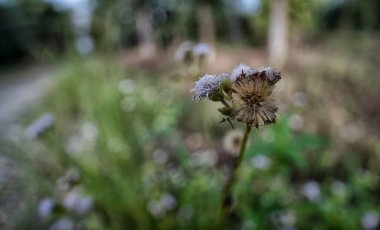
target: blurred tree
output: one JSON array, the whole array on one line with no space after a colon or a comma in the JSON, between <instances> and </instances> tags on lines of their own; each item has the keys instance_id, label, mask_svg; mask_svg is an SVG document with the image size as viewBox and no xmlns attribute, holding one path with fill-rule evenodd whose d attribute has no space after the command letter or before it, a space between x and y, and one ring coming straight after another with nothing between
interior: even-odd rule
<instances>
[{"instance_id":1,"label":"blurred tree","mask_svg":"<svg viewBox=\"0 0 380 230\"><path fill-rule=\"evenodd\" d=\"M216 40L215 35L216 37L216 27L215 20L216 10L221 10L225 5L225 1L221 0L193 0L193 4L195 4L198 32L198 40L212 44L214 44Z\"/></svg>"},{"instance_id":2,"label":"blurred tree","mask_svg":"<svg viewBox=\"0 0 380 230\"><path fill-rule=\"evenodd\" d=\"M195 6L197 23L198 33L198 38L200 41L207 42L211 44L215 44L215 23L212 10L212 6L210 4L211 1L207 1L198 0L194 1Z\"/></svg>"},{"instance_id":3,"label":"blurred tree","mask_svg":"<svg viewBox=\"0 0 380 230\"><path fill-rule=\"evenodd\" d=\"M236 13L236 5L235 7L236 1L234 0L227 0L226 3L226 12L228 20L228 25L229 37L232 42L240 41L242 38L242 33L239 18L237 14Z\"/></svg>"},{"instance_id":4,"label":"blurred tree","mask_svg":"<svg viewBox=\"0 0 380 230\"><path fill-rule=\"evenodd\" d=\"M123 24L120 23L120 19L118 9L123 9L123 1L117 0L107 0L109 1L102 0L98 0L97 4L93 13L92 27L91 28L92 32L96 45L99 50L105 51L109 51L119 47L121 44L122 35L121 33Z\"/></svg>"},{"instance_id":5,"label":"blurred tree","mask_svg":"<svg viewBox=\"0 0 380 230\"><path fill-rule=\"evenodd\" d=\"M155 54L157 49L156 38L154 31L153 25L152 12L151 7L147 5L143 6L137 10L136 17L136 28L138 40L139 48L140 55L145 58L151 56Z\"/></svg>"},{"instance_id":6,"label":"blurred tree","mask_svg":"<svg viewBox=\"0 0 380 230\"><path fill-rule=\"evenodd\" d=\"M246 37L250 44L263 45L268 43L269 37L268 39L271 18L271 14L273 11L273 5L275 1L265 0L258 1L256 8L249 14L240 15L241 22L247 22L247 28L243 27L244 28L243 32L246 36L249 35L252 37ZM317 3L313 1L293 0L288 0L287 7L287 28L290 32L287 33L289 37L287 42L290 42L294 36L303 36L303 31L307 32L311 31L315 29L316 21L317 17L315 17L313 13L315 6ZM243 23L242 26L246 26Z\"/></svg>"},{"instance_id":7,"label":"blurred tree","mask_svg":"<svg viewBox=\"0 0 380 230\"><path fill-rule=\"evenodd\" d=\"M129 43L130 44L138 44L140 52L143 56L149 56L154 53L158 45L157 46L156 32L154 26L154 14L153 10L158 4L158 0L131 0L127 1L117 0L108 1L104 0L99 0L94 13L93 28L93 32L96 42L104 49L111 49L118 48Z\"/></svg>"},{"instance_id":8,"label":"blurred tree","mask_svg":"<svg viewBox=\"0 0 380 230\"><path fill-rule=\"evenodd\" d=\"M19 0L7 5L0 5L0 34L0 59L1 63L6 64L27 56L37 58L58 54L64 51L72 41L73 37L72 27L67 12L57 12L51 5L39 0L25 1L27 0ZM47 55L46 51L50 52Z\"/></svg>"},{"instance_id":9,"label":"blurred tree","mask_svg":"<svg viewBox=\"0 0 380 230\"><path fill-rule=\"evenodd\" d=\"M52 5L46 4L46 5L38 18L37 23L35 29L35 41L33 45L32 52L39 56L39 52L48 52L52 54L60 54L72 48L74 41L74 29L72 24L70 20L70 16L68 11L57 12Z\"/></svg>"},{"instance_id":10,"label":"blurred tree","mask_svg":"<svg viewBox=\"0 0 380 230\"><path fill-rule=\"evenodd\" d=\"M320 29L326 29L330 30L334 29L363 30L376 30L380 29L380 14L377 13L380 11L380 1L376 0L368 0L364 1L354 0L347 0L345 1L340 1L334 2L329 1L324 3L319 4L316 13L319 17Z\"/></svg>"},{"instance_id":11,"label":"blurred tree","mask_svg":"<svg viewBox=\"0 0 380 230\"><path fill-rule=\"evenodd\" d=\"M288 48L288 33L287 35L288 29L288 0L274 0L272 3L270 17L269 21L268 42L268 57L270 64L280 68L284 65L287 56Z\"/></svg>"},{"instance_id":12,"label":"blurred tree","mask_svg":"<svg viewBox=\"0 0 380 230\"><path fill-rule=\"evenodd\" d=\"M129 3L131 8L136 12L134 16L135 18L135 27L137 35L139 50L141 57L148 57L154 55L156 51L157 47L157 41L153 24L153 8L158 5L158 0L130 0Z\"/></svg>"},{"instance_id":13,"label":"blurred tree","mask_svg":"<svg viewBox=\"0 0 380 230\"><path fill-rule=\"evenodd\" d=\"M21 33L17 33L20 31L25 31L24 28L29 28L27 22L23 15L13 7L0 7L0 22L1 20L0 29L0 62L5 64L11 62L15 58L24 55L26 51L25 42L22 37L28 37L28 33L26 31L21 37Z\"/></svg>"},{"instance_id":14,"label":"blurred tree","mask_svg":"<svg viewBox=\"0 0 380 230\"><path fill-rule=\"evenodd\" d=\"M161 44L169 44L169 40L176 41L180 41L186 39L196 39L207 42L213 43L215 39L216 28L215 23L215 15L224 7L224 1L220 0L183 0L179 1L165 0L143 0L145 1L133 0L125 1L117 0L107 1L103 0L99 0L94 13L93 32L96 42L102 46L115 47L122 45L138 45L143 52L147 51L146 56L151 55L149 50L153 51Z\"/></svg>"}]
</instances>

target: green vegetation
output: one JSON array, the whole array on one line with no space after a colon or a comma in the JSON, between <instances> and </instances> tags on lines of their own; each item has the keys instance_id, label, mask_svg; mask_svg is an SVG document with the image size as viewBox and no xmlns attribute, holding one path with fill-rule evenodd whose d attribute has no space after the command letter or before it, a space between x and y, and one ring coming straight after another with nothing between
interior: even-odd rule
<instances>
[{"instance_id":1,"label":"green vegetation","mask_svg":"<svg viewBox=\"0 0 380 230\"><path fill-rule=\"evenodd\" d=\"M240 179L234 188L234 194L237 201L235 220L226 224L221 209L221 205L225 168L229 165L228 155L223 149L221 142L225 133L230 127L227 123L217 124L220 118L215 114L208 115L214 122L206 123L203 115L211 111L202 103L190 103L191 95L178 84L174 84L168 76L158 77L147 72L126 70L103 58L92 58L68 66L45 103L57 120L54 129L43 135L41 141L47 148L42 150L47 157L39 166L41 176L50 178L50 186L40 187L39 197L52 197L56 203L52 216L39 223L47 227L63 217L68 217L78 225L93 229L123 229L127 226L136 229L216 229L233 227L248 229L268 229L294 226L300 229L310 229L310 223L314 223L312 229L358 229L363 215L369 211L378 209L375 188L378 175L345 161L342 170L349 169L343 176L339 171L328 173L337 165L325 163L324 160L331 151L327 139L299 131L291 125L298 108L293 106L281 112L278 123L270 127L253 132L249 147L240 171ZM83 216L62 207L63 199L57 191L57 181L68 169L75 169L81 178L69 186L81 186L83 192L93 199L93 208ZM204 129L211 130L212 138L203 133Z\"/></svg>"},{"instance_id":2,"label":"green vegetation","mask_svg":"<svg viewBox=\"0 0 380 230\"><path fill-rule=\"evenodd\" d=\"M237 0L143 0L82 1L83 6L72 4L71 9L54 5L53 1L31 0L0 1L0 73L5 82L0 88L4 100L21 101L19 107L27 106L16 96L37 77L26 71L21 80L9 73L25 68L24 60L38 69L37 61L47 60L59 69L55 83L46 96L20 119L22 114L11 115L0 121L0 229L260 229L373 230L380 228L380 123L379 40L380 16L377 12L380 0L315 1L293 0L284 1L264 0L256 8ZM264 128L252 129L245 154L237 173L239 178L231 189L235 207L230 219L224 216L222 207L224 186L239 148L239 139L234 139L244 127L236 122L230 123L216 111L224 105L205 100L194 102L190 91L196 79L206 72L216 74L228 71L241 62L256 67L267 65L278 68L283 77L274 91L279 103L276 123ZM283 60L272 61L269 56L270 38L288 42L278 49L284 51ZM268 33L270 27L277 24L275 31L284 29L280 35ZM37 131L27 132L37 122L42 121ZM287 21L286 28L281 22L281 13ZM74 8L79 17L74 21Z\"/></svg>"}]
</instances>

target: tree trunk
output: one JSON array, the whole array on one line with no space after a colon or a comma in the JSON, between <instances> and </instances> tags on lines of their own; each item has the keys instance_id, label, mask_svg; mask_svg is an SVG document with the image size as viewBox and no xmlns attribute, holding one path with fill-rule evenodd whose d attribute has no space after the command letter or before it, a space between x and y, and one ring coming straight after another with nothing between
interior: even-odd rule
<instances>
[{"instance_id":1,"label":"tree trunk","mask_svg":"<svg viewBox=\"0 0 380 230\"><path fill-rule=\"evenodd\" d=\"M147 58L152 56L156 53L157 45L156 47L156 42L153 25L152 24L151 15L148 9L144 8L138 10L136 17L136 29L139 41L138 48L139 48L139 52L142 58Z\"/></svg>"},{"instance_id":2,"label":"tree trunk","mask_svg":"<svg viewBox=\"0 0 380 230\"><path fill-rule=\"evenodd\" d=\"M213 45L215 41L215 24L213 16L212 8L208 5L203 4L198 6L197 7L196 13L198 25L198 37L200 41L209 43L209 44Z\"/></svg>"},{"instance_id":3,"label":"tree trunk","mask_svg":"<svg viewBox=\"0 0 380 230\"><path fill-rule=\"evenodd\" d=\"M238 16L236 14L235 9L235 5L236 1L234 0L228 0L227 4L228 4L227 10L228 26L229 32L229 36L232 42L235 42L240 41L242 36L240 24Z\"/></svg>"},{"instance_id":4,"label":"tree trunk","mask_svg":"<svg viewBox=\"0 0 380 230\"><path fill-rule=\"evenodd\" d=\"M288 47L287 27L288 13L288 0L273 0L272 2L268 34L268 55L269 63L277 68L281 68L285 63L287 57Z\"/></svg>"}]
</instances>

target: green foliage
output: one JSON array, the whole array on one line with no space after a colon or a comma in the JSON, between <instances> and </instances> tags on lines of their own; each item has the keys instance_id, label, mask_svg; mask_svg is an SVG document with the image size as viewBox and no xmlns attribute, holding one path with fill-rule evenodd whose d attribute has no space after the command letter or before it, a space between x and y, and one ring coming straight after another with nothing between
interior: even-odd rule
<instances>
[{"instance_id":1,"label":"green foliage","mask_svg":"<svg viewBox=\"0 0 380 230\"><path fill-rule=\"evenodd\" d=\"M8 5L0 6L0 30L2 34L0 37L0 63L7 64L15 60L25 56L31 56L35 58L44 58L62 53L65 49L69 49L73 39L73 30L67 12L56 12L51 5L38 1L17 1Z\"/></svg>"},{"instance_id":2,"label":"green foliage","mask_svg":"<svg viewBox=\"0 0 380 230\"><path fill-rule=\"evenodd\" d=\"M138 73L124 73L120 68L101 65L97 59L80 67L76 67L65 74L57 90L50 99L58 120L56 132L46 140L53 145L63 145L68 136L63 135L76 127L70 127L70 122L80 125L81 121L89 121L97 127L99 137L95 143L88 143L84 149L76 153L65 150L57 152L66 156L58 156L67 165L75 165L80 171L83 179L82 183L88 193L93 197L99 211L96 216L101 219L97 228L109 227L113 229L123 229L123 226L130 226L136 229L147 229L151 228L172 229L181 226L189 229L208 226L214 228L220 224L219 201L219 195L222 182L220 173L210 168L202 167L194 174L189 153L184 146L183 141L178 138L177 124L183 105L173 94L173 90L154 85ZM163 205L159 201L166 193L176 197L176 204L161 217L162 213L156 213L159 217L156 221L149 210L158 205ZM163 165L158 164L153 161L154 151L163 151L169 155L170 162ZM198 216L199 212L208 212L211 214L204 217ZM60 139L64 143L57 143L56 138ZM124 94L117 88L124 88ZM65 146L55 146L61 150ZM203 201L207 196L208 202Z\"/></svg>"},{"instance_id":3,"label":"green foliage","mask_svg":"<svg viewBox=\"0 0 380 230\"><path fill-rule=\"evenodd\" d=\"M331 1L323 1L316 5L315 10L315 14L318 18L319 29L323 29L332 30L336 29L355 30L378 30L380 27L380 17L378 13L380 5L379 1L375 0L360 1L358 0L349 0L335 3Z\"/></svg>"},{"instance_id":4,"label":"green foliage","mask_svg":"<svg viewBox=\"0 0 380 230\"><path fill-rule=\"evenodd\" d=\"M314 155L324 153L329 144L325 139L319 136L296 131L289 126L289 120L295 111L280 115L278 123L253 132L246 155L239 171L239 179L233 189L236 203L236 218L231 222L226 223L221 210L222 190L225 179L226 156L219 146L213 148L218 141L213 136L209 144L201 134L203 145L195 150L188 142L188 136L194 132L201 132L202 114L208 114L211 109L189 102L190 97L168 79L136 71L125 71L112 61L104 58L93 58L87 61L77 60L67 68L45 103L53 111L57 121L55 129L43 136L42 141L47 148L48 154L59 166L49 168L51 185L46 187L42 197L49 196L47 190L51 189L51 195L60 203L60 197L53 196L56 176L63 174L63 169L74 167L81 173L78 184L94 201L94 208L86 215L78 215L63 208L54 210L54 214L44 224L49 226L60 217L69 217L89 229L123 229L127 226L133 229L242 229L279 229L293 226L298 229L360 229L362 216L370 210L378 211L375 185L380 181L378 175L353 166L345 177L333 174L318 174L327 167L315 160ZM214 116L214 123L210 129L225 132Z\"/></svg>"},{"instance_id":5,"label":"green foliage","mask_svg":"<svg viewBox=\"0 0 380 230\"><path fill-rule=\"evenodd\" d=\"M265 131L264 135L253 135L252 146L248 151L248 155L252 155L256 154L265 153L269 154L272 158L277 158L276 162L281 163L277 166L286 170L295 169L305 169L308 165L306 152L313 150L318 150L325 146L326 146L326 141L322 138L311 134L295 133L289 126L287 119L282 119L276 124L266 130Z\"/></svg>"}]
</instances>

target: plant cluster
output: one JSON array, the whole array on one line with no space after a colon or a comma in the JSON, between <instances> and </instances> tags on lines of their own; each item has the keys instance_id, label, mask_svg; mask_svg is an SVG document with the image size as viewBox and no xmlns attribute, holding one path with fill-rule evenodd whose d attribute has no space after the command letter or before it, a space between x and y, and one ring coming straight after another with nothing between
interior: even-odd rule
<instances>
[{"instance_id":1,"label":"plant cluster","mask_svg":"<svg viewBox=\"0 0 380 230\"><path fill-rule=\"evenodd\" d=\"M36 141L43 147L37 149L44 160L36 164L37 156L30 162L46 181L43 185L37 177L22 188L33 188L33 196L41 199L28 210L28 216L18 223L39 228L70 226L74 228L101 229L125 229L126 226L133 229L289 229L376 229L379 223L378 174L357 165L354 159L347 158L338 165L332 165L328 159L333 154L327 147L326 140L314 134L308 134L298 128L296 104L289 107L274 124L262 129L265 124L258 113L259 130L252 129L253 135L247 137L248 144L238 172L238 177L230 191L234 218L225 218L223 204L225 198L226 174L226 163L237 158L226 155L226 151L236 151L236 144L230 147L219 144L230 127L213 124L206 129L213 137L210 142L204 133L203 114L212 112L207 103L191 103L190 98L146 73L127 71L102 59L94 59L78 65L73 65L65 72L41 110L45 113L47 106L55 119L55 126L37 137ZM202 78L193 91L196 100L210 99L221 93L228 106L236 113L240 105L236 103L238 82L244 82L238 78L257 76L261 73L268 74L268 81L273 78L266 72L260 72L249 67L240 66L238 70L220 77L231 83L229 89L223 81L215 81L215 76ZM66 186L66 178L76 172L74 181L63 194L57 191L58 187ZM255 128L255 118L234 123L237 130L248 121ZM234 140L242 140L244 133L235 132L229 135ZM233 122L238 120L237 114L224 115ZM219 116L213 116L216 122Z\"/></svg>"}]
</instances>

